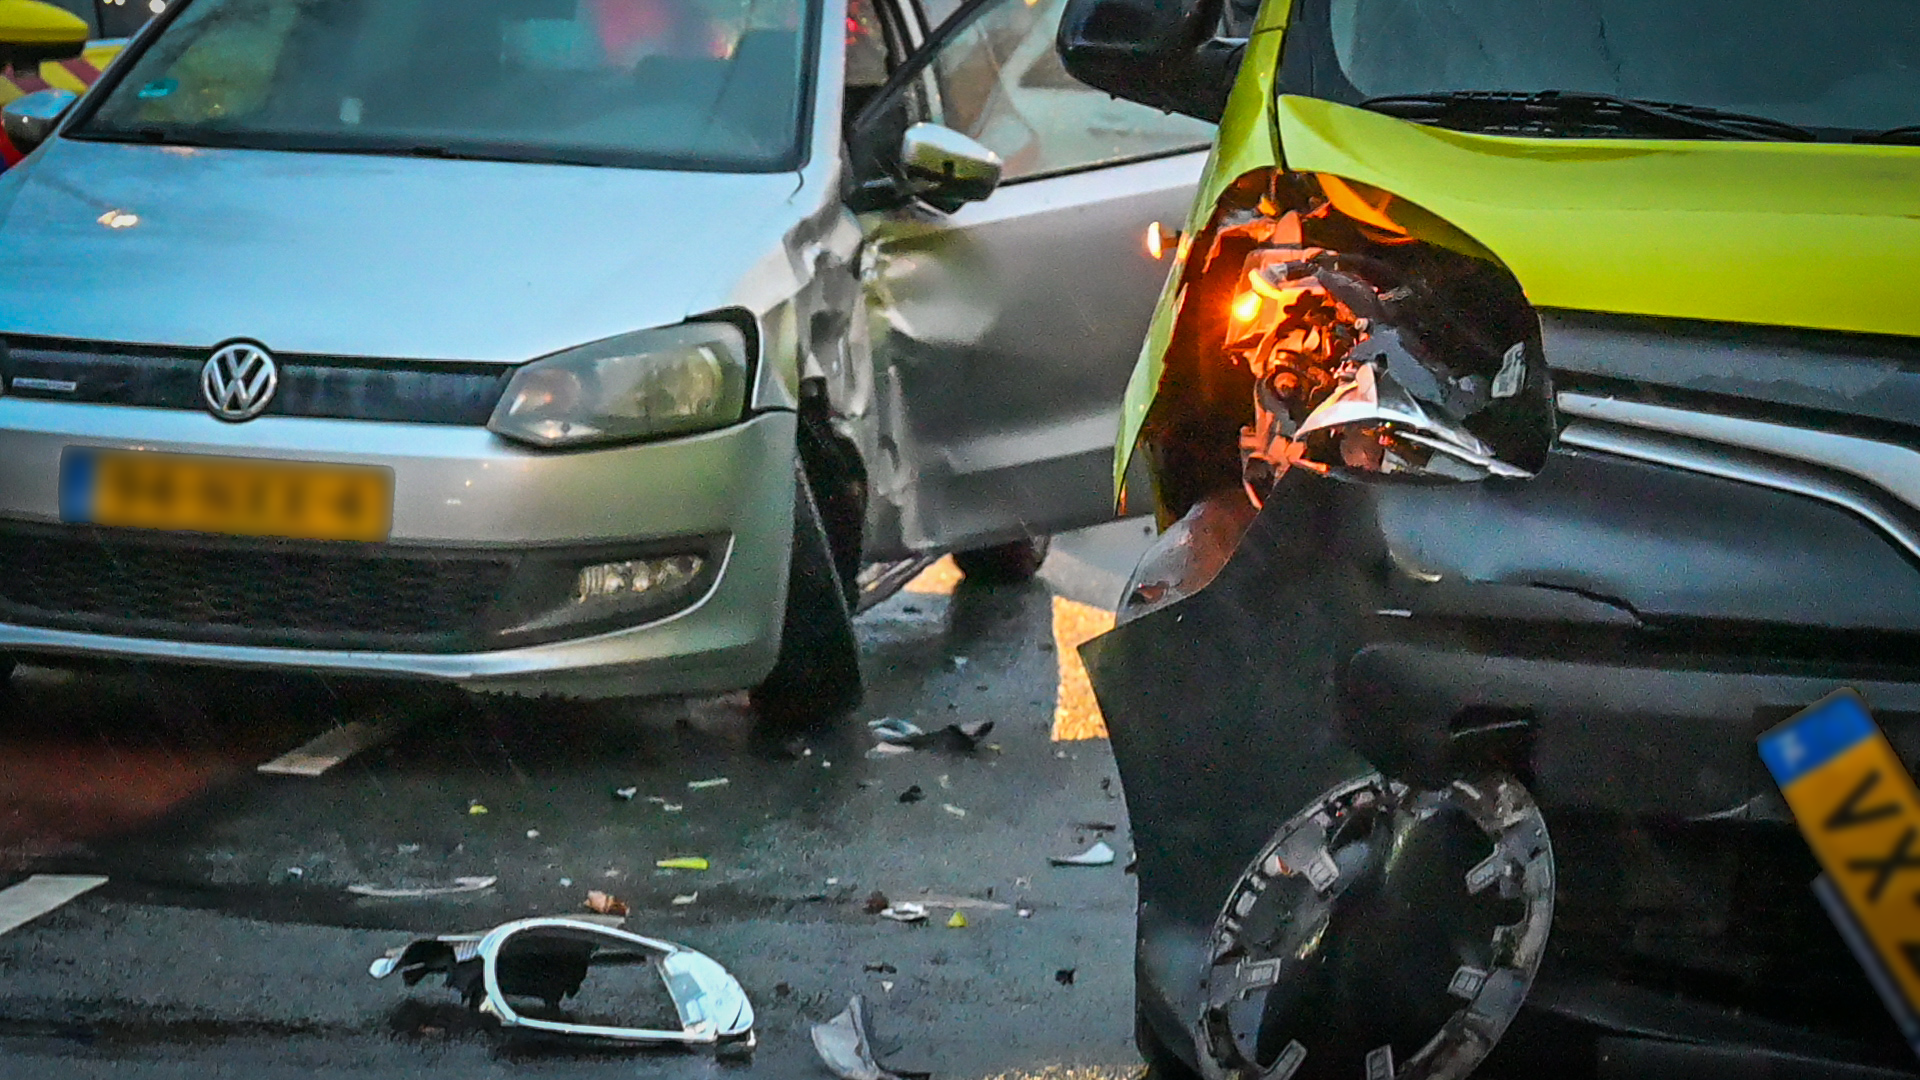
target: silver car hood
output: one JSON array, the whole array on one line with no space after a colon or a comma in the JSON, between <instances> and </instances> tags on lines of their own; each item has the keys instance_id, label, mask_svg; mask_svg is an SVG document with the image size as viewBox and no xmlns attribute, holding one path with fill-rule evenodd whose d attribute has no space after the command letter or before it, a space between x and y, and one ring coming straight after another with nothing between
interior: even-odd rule
<instances>
[{"instance_id":1,"label":"silver car hood","mask_svg":"<svg viewBox=\"0 0 1920 1080\"><path fill-rule=\"evenodd\" d=\"M0 332L199 348L240 337L294 353L464 361L522 361L612 335L673 322L736 302L742 283L772 259L785 264L783 239L797 219L798 174L730 174L92 143L61 139L0 181Z\"/></svg>"}]
</instances>

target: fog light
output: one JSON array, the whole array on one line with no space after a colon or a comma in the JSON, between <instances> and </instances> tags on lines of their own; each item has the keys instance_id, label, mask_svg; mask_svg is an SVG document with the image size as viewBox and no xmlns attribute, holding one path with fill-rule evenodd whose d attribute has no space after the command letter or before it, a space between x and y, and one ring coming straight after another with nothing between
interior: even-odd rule
<instances>
[{"instance_id":1,"label":"fog light","mask_svg":"<svg viewBox=\"0 0 1920 1080\"><path fill-rule=\"evenodd\" d=\"M704 559L694 554L668 557L622 561L586 567L579 572L576 588L576 601L582 604L600 600L666 592L693 582L704 568Z\"/></svg>"}]
</instances>

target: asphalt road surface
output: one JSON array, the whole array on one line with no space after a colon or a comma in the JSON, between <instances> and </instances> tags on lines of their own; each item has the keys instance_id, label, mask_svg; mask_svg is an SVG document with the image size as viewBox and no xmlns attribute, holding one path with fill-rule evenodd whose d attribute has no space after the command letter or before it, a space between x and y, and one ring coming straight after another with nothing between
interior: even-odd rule
<instances>
[{"instance_id":1,"label":"asphalt road surface","mask_svg":"<svg viewBox=\"0 0 1920 1080\"><path fill-rule=\"evenodd\" d=\"M1027 586L905 593L860 618L870 694L861 713L832 732L786 747L755 741L743 702L725 699L586 712L533 702L489 709L393 687L112 671L26 669L0 701L0 891L42 875L97 875L107 882L12 930L0 930L0 1076L15 1077L402 1076L822 1077L807 1031L864 993L883 1062L949 1080L1026 1075L1078 1080L1132 1075L1131 926L1133 903L1124 804L1104 740L1055 741L1060 597L1109 608L1147 537L1141 522L1125 522L1060 540L1041 580ZM593 1050L508 1041L477 1023L434 978L412 988L367 976L373 957L420 934L481 929L524 915L580 912L590 889L614 894L631 907L627 928L702 949L736 973L759 1013L760 1048L749 1073L698 1052ZM992 720L980 752L871 758L867 721L892 716L929 728ZM257 767L356 719L391 734L315 777L263 775ZM367 899L350 887L434 887L476 876L497 879L481 891L429 899ZM902 926L866 913L871 893L930 905L928 923ZM1053 868L1047 857L1078 852L1104 835L1121 854L1109 868ZM657 870L657 859L706 857L707 872ZM968 925L948 927L956 904Z\"/></svg>"}]
</instances>

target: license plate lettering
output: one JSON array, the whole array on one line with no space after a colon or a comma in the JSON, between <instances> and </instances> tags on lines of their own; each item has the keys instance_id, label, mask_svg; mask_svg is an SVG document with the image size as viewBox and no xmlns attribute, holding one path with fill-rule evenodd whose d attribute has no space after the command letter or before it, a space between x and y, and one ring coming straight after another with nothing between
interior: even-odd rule
<instances>
[{"instance_id":1,"label":"license plate lettering","mask_svg":"<svg viewBox=\"0 0 1920 1080\"><path fill-rule=\"evenodd\" d=\"M331 465L151 453L71 449L63 456L61 484L62 519L108 526L314 540L381 541L390 534L393 481L391 471L380 467Z\"/></svg>"}]
</instances>

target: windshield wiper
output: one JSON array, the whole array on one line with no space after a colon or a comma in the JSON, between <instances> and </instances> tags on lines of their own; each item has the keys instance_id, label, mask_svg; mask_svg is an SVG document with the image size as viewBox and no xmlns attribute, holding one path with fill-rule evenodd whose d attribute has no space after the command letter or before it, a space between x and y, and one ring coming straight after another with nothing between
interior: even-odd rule
<instances>
[{"instance_id":1,"label":"windshield wiper","mask_svg":"<svg viewBox=\"0 0 1920 1080\"><path fill-rule=\"evenodd\" d=\"M1816 141L1817 136L1809 130L1779 120L1702 106L1627 98L1597 93L1549 90L1539 92L1459 91L1376 97L1362 102L1360 107L1409 120L1465 130L1529 127L1545 130L1624 129L1643 136L1655 130L1742 140Z\"/></svg>"},{"instance_id":2,"label":"windshield wiper","mask_svg":"<svg viewBox=\"0 0 1920 1080\"><path fill-rule=\"evenodd\" d=\"M1854 141L1862 143L1897 144L1906 145L1920 145L1920 125L1907 125L1873 133L1856 136Z\"/></svg>"}]
</instances>

